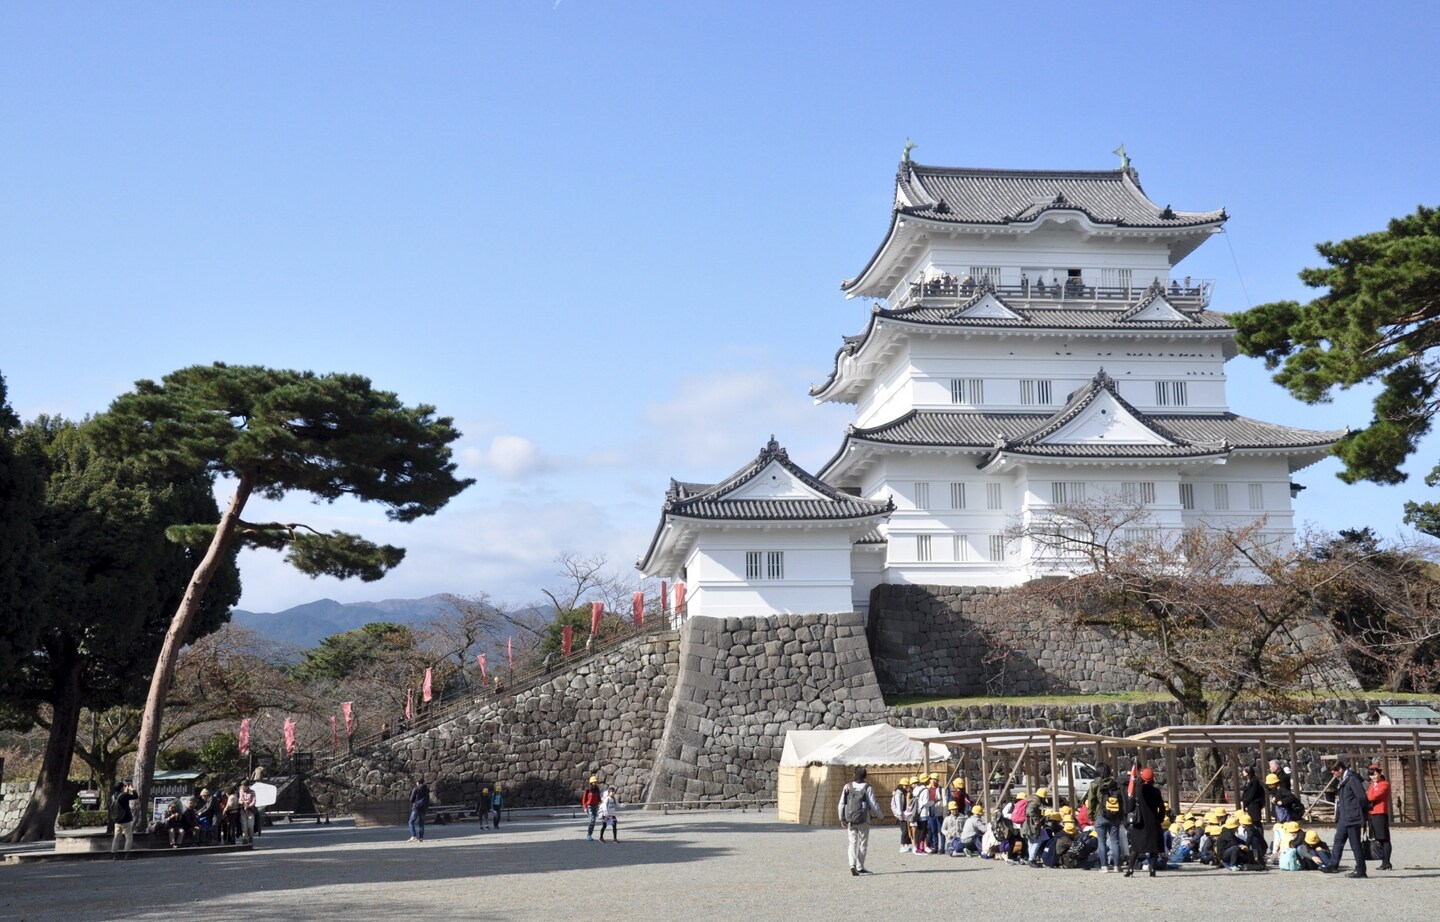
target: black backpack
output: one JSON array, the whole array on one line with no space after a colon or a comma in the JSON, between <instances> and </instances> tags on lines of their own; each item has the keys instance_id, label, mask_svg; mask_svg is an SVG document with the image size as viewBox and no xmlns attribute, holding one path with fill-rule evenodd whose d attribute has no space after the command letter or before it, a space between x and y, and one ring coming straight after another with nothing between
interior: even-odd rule
<instances>
[{"instance_id":1,"label":"black backpack","mask_svg":"<svg viewBox=\"0 0 1440 922\"><path fill-rule=\"evenodd\" d=\"M869 821L868 785L864 784L851 783L845 788L843 816L846 823L853 825L862 824Z\"/></svg>"}]
</instances>

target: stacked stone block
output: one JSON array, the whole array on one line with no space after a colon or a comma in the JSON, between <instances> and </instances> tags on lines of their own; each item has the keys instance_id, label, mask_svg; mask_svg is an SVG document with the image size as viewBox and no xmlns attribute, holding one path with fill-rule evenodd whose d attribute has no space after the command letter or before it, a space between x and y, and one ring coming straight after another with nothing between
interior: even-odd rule
<instances>
[{"instance_id":1,"label":"stacked stone block","mask_svg":"<svg viewBox=\"0 0 1440 922\"><path fill-rule=\"evenodd\" d=\"M697 618L686 624L681 633L681 672L670 705L649 797L650 804L743 796L773 797L786 731L793 729L841 729L885 721L885 707L871 662L862 616L856 613L719 619Z\"/></svg>"}]
</instances>

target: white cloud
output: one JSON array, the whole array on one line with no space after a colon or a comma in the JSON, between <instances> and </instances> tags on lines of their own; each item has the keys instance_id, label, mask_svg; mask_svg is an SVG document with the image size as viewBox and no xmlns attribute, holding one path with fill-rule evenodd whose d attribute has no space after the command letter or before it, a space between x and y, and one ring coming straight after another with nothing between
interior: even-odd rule
<instances>
[{"instance_id":1,"label":"white cloud","mask_svg":"<svg viewBox=\"0 0 1440 922\"><path fill-rule=\"evenodd\" d=\"M502 434L494 437L487 448L468 447L461 450L461 463L468 468L488 470L506 480L518 480L550 470L555 465L543 456L538 446L528 439L517 435Z\"/></svg>"}]
</instances>

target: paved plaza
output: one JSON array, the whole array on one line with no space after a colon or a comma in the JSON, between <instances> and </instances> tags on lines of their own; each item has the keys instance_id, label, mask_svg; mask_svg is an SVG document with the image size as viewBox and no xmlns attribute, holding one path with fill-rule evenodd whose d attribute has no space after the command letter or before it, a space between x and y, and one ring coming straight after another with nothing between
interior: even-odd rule
<instances>
[{"instance_id":1,"label":"paved plaza","mask_svg":"<svg viewBox=\"0 0 1440 922\"><path fill-rule=\"evenodd\" d=\"M408 844L404 828L356 829L349 825L274 827L259 838L253 852L0 866L0 919L22 922L93 920L415 919L420 920L752 920L915 919L937 913L972 918L1099 918L1214 919L1237 915L1310 919L1368 918L1434 920L1440 912L1440 829L1397 831L1395 870L1362 880L1312 873L1230 873L1193 867L1152 878L1007 867L993 862L900 854L896 829L883 826L872 839L869 876L852 878L846 869L844 832L778 823L770 810L764 813L623 814L621 844L588 842L578 822L538 821L481 831L473 822L430 827L426 843Z\"/></svg>"}]
</instances>

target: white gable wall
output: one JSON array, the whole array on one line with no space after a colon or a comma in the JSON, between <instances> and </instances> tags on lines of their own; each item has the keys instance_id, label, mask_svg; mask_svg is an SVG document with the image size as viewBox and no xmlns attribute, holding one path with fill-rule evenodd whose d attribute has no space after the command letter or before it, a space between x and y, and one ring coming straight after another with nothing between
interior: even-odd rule
<instances>
[{"instance_id":1,"label":"white gable wall","mask_svg":"<svg viewBox=\"0 0 1440 922\"><path fill-rule=\"evenodd\" d=\"M688 613L699 616L759 616L786 613L841 612L852 611L851 540L849 527L786 528L702 526L685 565ZM783 553L783 578L771 580L763 574L767 552ZM746 553L761 551L762 578L755 580L746 579Z\"/></svg>"}]
</instances>

